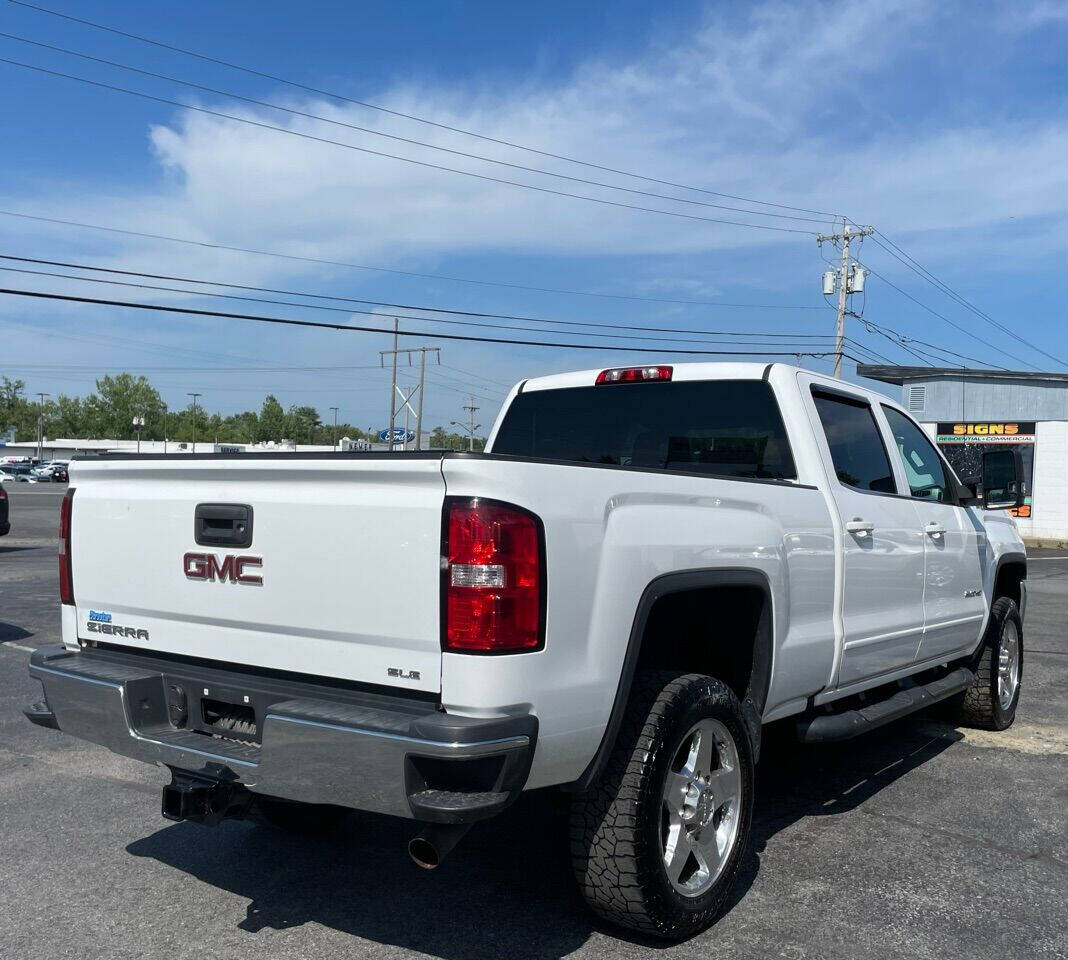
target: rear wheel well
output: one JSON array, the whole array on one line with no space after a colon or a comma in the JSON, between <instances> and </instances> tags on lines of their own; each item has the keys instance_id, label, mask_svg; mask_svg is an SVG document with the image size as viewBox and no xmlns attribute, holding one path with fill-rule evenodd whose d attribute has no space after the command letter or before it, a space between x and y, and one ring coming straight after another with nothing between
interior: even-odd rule
<instances>
[{"instance_id":1,"label":"rear wheel well","mask_svg":"<svg viewBox=\"0 0 1068 960\"><path fill-rule=\"evenodd\" d=\"M755 664L762 670L769 665L762 662L761 633L770 628L765 590L758 585L714 585L668 593L658 598L649 612L641 640L638 668L697 672L715 677L725 683L742 702L748 695L759 701L758 708L762 708L765 690L750 690Z\"/></svg>"},{"instance_id":2,"label":"rear wheel well","mask_svg":"<svg viewBox=\"0 0 1068 960\"><path fill-rule=\"evenodd\" d=\"M993 592L993 601L1001 597L1007 597L1011 599L1019 606L1021 601L1021 583L1026 577L1026 563L1014 561L1002 564L998 569Z\"/></svg>"},{"instance_id":3,"label":"rear wheel well","mask_svg":"<svg viewBox=\"0 0 1068 960\"><path fill-rule=\"evenodd\" d=\"M586 790L603 771L613 748L631 692L636 673L667 669L683 673L697 672L720 679L739 700L755 756L759 756L762 714L770 680L772 652L772 607L770 586L764 574L751 569L729 569L681 571L665 575L649 583L639 602L624 660L618 690L600 747L571 789Z\"/></svg>"}]
</instances>

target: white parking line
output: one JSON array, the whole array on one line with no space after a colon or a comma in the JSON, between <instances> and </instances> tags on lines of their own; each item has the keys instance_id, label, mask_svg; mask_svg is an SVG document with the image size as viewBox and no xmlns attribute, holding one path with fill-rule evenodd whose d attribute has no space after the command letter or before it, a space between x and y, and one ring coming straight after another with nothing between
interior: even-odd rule
<instances>
[{"instance_id":1,"label":"white parking line","mask_svg":"<svg viewBox=\"0 0 1068 960\"><path fill-rule=\"evenodd\" d=\"M1055 561L1059 561L1068 560L1068 555L1065 556L1043 557L1028 556L1028 562Z\"/></svg>"},{"instance_id":2,"label":"white parking line","mask_svg":"<svg viewBox=\"0 0 1068 960\"><path fill-rule=\"evenodd\" d=\"M0 644L0 647L4 647L17 650L28 653L32 653L35 652L35 648L13 643L8 643L4 644Z\"/></svg>"}]
</instances>

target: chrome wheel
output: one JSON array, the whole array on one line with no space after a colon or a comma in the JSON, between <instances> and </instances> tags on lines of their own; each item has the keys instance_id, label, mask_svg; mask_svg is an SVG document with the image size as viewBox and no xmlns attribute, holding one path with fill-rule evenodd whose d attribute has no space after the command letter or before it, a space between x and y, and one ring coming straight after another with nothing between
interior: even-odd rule
<instances>
[{"instance_id":1,"label":"chrome wheel","mask_svg":"<svg viewBox=\"0 0 1068 960\"><path fill-rule=\"evenodd\" d=\"M1016 624L1011 620L1005 620L998 649L998 663L997 688L1000 705L1003 710L1009 709L1015 697L1019 682L1020 650L1020 639Z\"/></svg>"},{"instance_id":2,"label":"chrome wheel","mask_svg":"<svg viewBox=\"0 0 1068 960\"><path fill-rule=\"evenodd\" d=\"M721 874L736 843L741 815L742 784L737 746L732 735L724 724L709 717L696 723L681 740L666 776L663 790L661 835L665 872L673 888L684 896L696 897L706 892Z\"/></svg>"}]
</instances>

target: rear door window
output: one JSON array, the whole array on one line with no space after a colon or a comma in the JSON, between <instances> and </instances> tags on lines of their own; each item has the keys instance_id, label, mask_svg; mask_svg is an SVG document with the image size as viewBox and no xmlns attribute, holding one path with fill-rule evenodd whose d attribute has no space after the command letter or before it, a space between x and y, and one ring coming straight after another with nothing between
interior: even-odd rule
<instances>
[{"instance_id":1,"label":"rear door window","mask_svg":"<svg viewBox=\"0 0 1068 960\"><path fill-rule=\"evenodd\" d=\"M892 494L897 492L890 461L871 408L866 402L830 393L814 392L814 401L827 441L837 478L844 485L860 490Z\"/></svg>"},{"instance_id":2,"label":"rear door window","mask_svg":"<svg viewBox=\"0 0 1068 960\"><path fill-rule=\"evenodd\" d=\"M796 480L796 472L782 417L770 385L760 380L728 380L613 384L526 392L516 396L508 410L491 449L495 454L652 470L668 470L729 477L775 480Z\"/></svg>"}]
</instances>

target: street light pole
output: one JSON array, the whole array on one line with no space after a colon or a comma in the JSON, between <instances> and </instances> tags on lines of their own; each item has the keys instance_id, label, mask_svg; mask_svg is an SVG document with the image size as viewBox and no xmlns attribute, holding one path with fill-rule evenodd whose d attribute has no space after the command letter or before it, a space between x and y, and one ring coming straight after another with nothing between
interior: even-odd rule
<instances>
[{"instance_id":1,"label":"street light pole","mask_svg":"<svg viewBox=\"0 0 1068 960\"><path fill-rule=\"evenodd\" d=\"M39 463L43 455L43 430L44 416L43 411L45 398L51 395L43 392L38 392L40 410L37 419L37 461Z\"/></svg>"},{"instance_id":2,"label":"street light pole","mask_svg":"<svg viewBox=\"0 0 1068 960\"><path fill-rule=\"evenodd\" d=\"M192 451L195 455L196 449L196 437L197 415L197 399L203 394L196 392L187 392L187 395L192 397L193 420L192 435Z\"/></svg>"},{"instance_id":3,"label":"street light pole","mask_svg":"<svg viewBox=\"0 0 1068 960\"><path fill-rule=\"evenodd\" d=\"M337 448L337 427L338 407L335 406L328 408L333 411L333 451L336 452Z\"/></svg>"},{"instance_id":4,"label":"street light pole","mask_svg":"<svg viewBox=\"0 0 1068 960\"><path fill-rule=\"evenodd\" d=\"M140 435L141 429L144 425L145 421L144 417L140 415L135 415L133 419L133 424L136 428L137 442L137 454L140 454Z\"/></svg>"}]
</instances>

